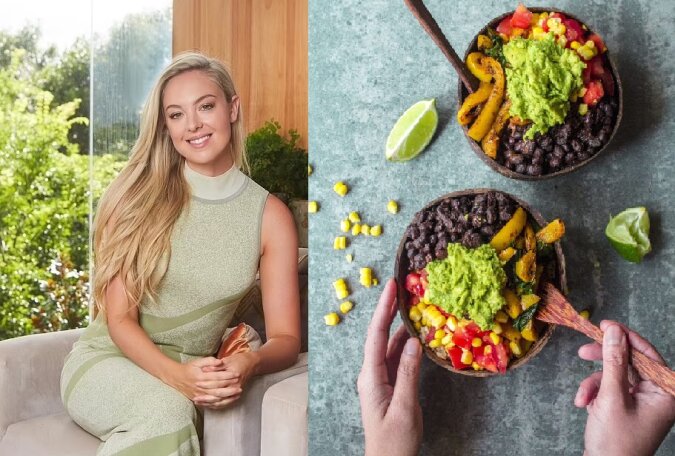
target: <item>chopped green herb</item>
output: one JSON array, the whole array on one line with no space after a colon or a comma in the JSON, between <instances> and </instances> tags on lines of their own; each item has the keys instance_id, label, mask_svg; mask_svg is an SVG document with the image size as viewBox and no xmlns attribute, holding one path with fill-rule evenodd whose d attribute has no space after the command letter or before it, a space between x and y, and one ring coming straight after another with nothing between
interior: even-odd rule
<instances>
[{"instance_id":1,"label":"chopped green herb","mask_svg":"<svg viewBox=\"0 0 675 456\"><path fill-rule=\"evenodd\" d=\"M504 69L506 66L506 60L503 53L503 46L504 44L502 39L493 29L489 28L487 30L487 34L493 44L491 48L483 50L485 54L497 60Z\"/></svg>"},{"instance_id":2,"label":"chopped green herb","mask_svg":"<svg viewBox=\"0 0 675 456\"><path fill-rule=\"evenodd\" d=\"M524 329L527 324L534 316L538 307L538 303L530 307L523 312L513 321L513 326L516 330L521 331Z\"/></svg>"}]
</instances>

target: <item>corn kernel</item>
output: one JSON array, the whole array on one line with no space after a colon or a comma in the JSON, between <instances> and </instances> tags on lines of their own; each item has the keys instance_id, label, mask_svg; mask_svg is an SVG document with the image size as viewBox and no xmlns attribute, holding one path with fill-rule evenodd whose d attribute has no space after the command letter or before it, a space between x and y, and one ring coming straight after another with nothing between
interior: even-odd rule
<instances>
[{"instance_id":1,"label":"corn kernel","mask_svg":"<svg viewBox=\"0 0 675 456\"><path fill-rule=\"evenodd\" d=\"M451 315L447 319L446 324L450 331L456 331L458 323L456 317L455 317Z\"/></svg>"},{"instance_id":2,"label":"corn kernel","mask_svg":"<svg viewBox=\"0 0 675 456\"><path fill-rule=\"evenodd\" d=\"M372 284L372 271L371 269L366 267L367 268L360 268L360 284L369 289Z\"/></svg>"},{"instance_id":3,"label":"corn kernel","mask_svg":"<svg viewBox=\"0 0 675 456\"><path fill-rule=\"evenodd\" d=\"M345 257L347 261L347 262L351 263L353 260L353 255L351 254L347 254Z\"/></svg>"},{"instance_id":4,"label":"corn kernel","mask_svg":"<svg viewBox=\"0 0 675 456\"><path fill-rule=\"evenodd\" d=\"M376 225L370 228L370 235L377 237L381 235L382 233L382 229L381 225Z\"/></svg>"},{"instance_id":5,"label":"corn kernel","mask_svg":"<svg viewBox=\"0 0 675 456\"><path fill-rule=\"evenodd\" d=\"M343 182L339 181L334 185L333 189L339 196L343 197L348 193L349 189L347 185Z\"/></svg>"},{"instance_id":6,"label":"corn kernel","mask_svg":"<svg viewBox=\"0 0 675 456\"><path fill-rule=\"evenodd\" d=\"M421 329L422 325L420 321L415 321L417 322L413 322L413 327L414 325L415 330L419 332Z\"/></svg>"},{"instance_id":7,"label":"corn kernel","mask_svg":"<svg viewBox=\"0 0 675 456\"><path fill-rule=\"evenodd\" d=\"M350 310L351 311L353 307L353 303L349 301L345 301L340 304L340 310L343 314L347 314Z\"/></svg>"},{"instance_id":8,"label":"corn kernel","mask_svg":"<svg viewBox=\"0 0 675 456\"><path fill-rule=\"evenodd\" d=\"M493 333L498 335L502 333L503 330L501 324L498 322L494 322L492 329L492 331Z\"/></svg>"},{"instance_id":9,"label":"corn kernel","mask_svg":"<svg viewBox=\"0 0 675 456\"><path fill-rule=\"evenodd\" d=\"M446 319L443 315L439 315L432 320L432 323L434 327L439 328L443 327L446 323Z\"/></svg>"},{"instance_id":10,"label":"corn kernel","mask_svg":"<svg viewBox=\"0 0 675 456\"><path fill-rule=\"evenodd\" d=\"M516 341L512 341L509 343L509 347L512 353L518 357L522 356L523 353L519 343Z\"/></svg>"},{"instance_id":11,"label":"corn kernel","mask_svg":"<svg viewBox=\"0 0 675 456\"><path fill-rule=\"evenodd\" d=\"M399 207L397 202L393 200L390 200L387 205L387 209L390 213L394 214L398 213L399 209Z\"/></svg>"},{"instance_id":12,"label":"corn kernel","mask_svg":"<svg viewBox=\"0 0 675 456\"><path fill-rule=\"evenodd\" d=\"M372 284L373 286L377 286L379 283L378 279L374 278L372 280Z\"/></svg>"},{"instance_id":13,"label":"corn kernel","mask_svg":"<svg viewBox=\"0 0 675 456\"><path fill-rule=\"evenodd\" d=\"M506 323L508 320L508 315L502 311L500 309L495 315L495 320L499 323Z\"/></svg>"},{"instance_id":14,"label":"corn kernel","mask_svg":"<svg viewBox=\"0 0 675 456\"><path fill-rule=\"evenodd\" d=\"M333 312L324 316L325 324L329 326L333 326L337 325L340 321L340 319L337 313Z\"/></svg>"},{"instance_id":15,"label":"corn kernel","mask_svg":"<svg viewBox=\"0 0 675 456\"><path fill-rule=\"evenodd\" d=\"M426 316L423 316L421 320L420 321L421 325L426 327L427 325L428 327L428 320Z\"/></svg>"},{"instance_id":16,"label":"corn kernel","mask_svg":"<svg viewBox=\"0 0 675 456\"><path fill-rule=\"evenodd\" d=\"M588 40L583 44L589 48L595 48L595 42L591 40Z\"/></svg>"},{"instance_id":17,"label":"corn kernel","mask_svg":"<svg viewBox=\"0 0 675 456\"><path fill-rule=\"evenodd\" d=\"M585 46L582 46L577 49L577 53L585 60L589 60L593 58L595 54L594 55L593 49L590 48L584 45Z\"/></svg>"},{"instance_id":18,"label":"corn kernel","mask_svg":"<svg viewBox=\"0 0 675 456\"><path fill-rule=\"evenodd\" d=\"M504 337L511 341L519 340L521 337L521 333L510 325L509 325L504 329L503 333Z\"/></svg>"},{"instance_id":19,"label":"corn kernel","mask_svg":"<svg viewBox=\"0 0 675 456\"><path fill-rule=\"evenodd\" d=\"M558 41L558 43L561 47L565 47L567 43L567 39L565 35L564 36L564 31L563 31L559 37L557 41ZM564 26L560 26L563 28L564 29Z\"/></svg>"},{"instance_id":20,"label":"corn kernel","mask_svg":"<svg viewBox=\"0 0 675 456\"><path fill-rule=\"evenodd\" d=\"M491 342L495 345L500 344L502 340L502 338L497 334L495 332L491 332L489 335Z\"/></svg>"},{"instance_id":21,"label":"corn kernel","mask_svg":"<svg viewBox=\"0 0 675 456\"><path fill-rule=\"evenodd\" d=\"M347 240L345 236L339 236L335 238L334 245L334 249L339 250L343 250L346 248L347 244Z\"/></svg>"},{"instance_id":22,"label":"corn kernel","mask_svg":"<svg viewBox=\"0 0 675 456\"><path fill-rule=\"evenodd\" d=\"M482 346L482 344L483 344L481 339L477 337L476 337L472 339L471 345L476 348Z\"/></svg>"},{"instance_id":23,"label":"corn kernel","mask_svg":"<svg viewBox=\"0 0 675 456\"><path fill-rule=\"evenodd\" d=\"M428 346L433 349L437 348L441 346L441 341L437 339L434 339L429 342Z\"/></svg>"},{"instance_id":24,"label":"corn kernel","mask_svg":"<svg viewBox=\"0 0 675 456\"><path fill-rule=\"evenodd\" d=\"M314 213L318 212L319 208L318 203L315 201L309 201L308 204L308 212L310 213Z\"/></svg>"},{"instance_id":25,"label":"corn kernel","mask_svg":"<svg viewBox=\"0 0 675 456\"><path fill-rule=\"evenodd\" d=\"M571 42L570 47L574 50L576 50L582 45L577 41L576 40Z\"/></svg>"},{"instance_id":26,"label":"corn kernel","mask_svg":"<svg viewBox=\"0 0 675 456\"><path fill-rule=\"evenodd\" d=\"M446 346L451 343L452 343L452 334L446 333L446 334L441 340L441 344L445 346Z\"/></svg>"},{"instance_id":27,"label":"corn kernel","mask_svg":"<svg viewBox=\"0 0 675 456\"><path fill-rule=\"evenodd\" d=\"M417 306L420 311L423 311L427 306L427 304L421 301L417 303Z\"/></svg>"},{"instance_id":28,"label":"corn kernel","mask_svg":"<svg viewBox=\"0 0 675 456\"><path fill-rule=\"evenodd\" d=\"M472 364L473 360L473 356L470 350L463 350L463 352L461 358L461 362L464 364L468 365Z\"/></svg>"},{"instance_id":29,"label":"corn kernel","mask_svg":"<svg viewBox=\"0 0 675 456\"><path fill-rule=\"evenodd\" d=\"M336 292L336 295L338 299L342 299L346 298L349 294L349 293L346 282L343 278L341 278L332 283Z\"/></svg>"},{"instance_id":30,"label":"corn kernel","mask_svg":"<svg viewBox=\"0 0 675 456\"><path fill-rule=\"evenodd\" d=\"M361 221L359 213L355 211L352 211L348 216L349 221L353 223L356 223Z\"/></svg>"},{"instance_id":31,"label":"corn kernel","mask_svg":"<svg viewBox=\"0 0 675 456\"><path fill-rule=\"evenodd\" d=\"M443 339L444 336L445 338L446 333L445 331L441 329L437 329L435 333L434 334L434 338L439 340Z\"/></svg>"},{"instance_id":32,"label":"corn kernel","mask_svg":"<svg viewBox=\"0 0 675 456\"><path fill-rule=\"evenodd\" d=\"M420 321L422 319L422 315L418 308L413 306L410 310L408 315L411 321L416 322Z\"/></svg>"},{"instance_id":33,"label":"corn kernel","mask_svg":"<svg viewBox=\"0 0 675 456\"><path fill-rule=\"evenodd\" d=\"M579 89L578 94L579 97L583 97L587 91L586 87L581 87L583 88Z\"/></svg>"},{"instance_id":34,"label":"corn kernel","mask_svg":"<svg viewBox=\"0 0 675 456\"><path fill-rule=\"evenodd\" d=\"M579 114L583 116L583 115L587 114L588 110L588 105L584 103L581 103L578 108L578 110Z\"/></svg>"},{"instance_id":35,"label":"corn kernel","mask_svg":"<svg viewBox=\"0 0 675 456\"><path fill-rule=\"evenodd\" d=\"M478 363L474 362L473 361L471 365L474 370L479 371L477 370L482 370L482 369Z\"/></svg>"},{"instance_id":36,"label":"corn kernel","mask_svg":"<svg viewBox=\"0 0 675 456\"><path fill-rule=\"evenodd\" d=\"M312 166L309 163L308 166L308 176L310 176L312 174L313 170Z\"/></svg>"},{"instance_id":37,"label":"corn kernel","mask_svg":"<svg viewBox=\"0 0 675 456\"><path fill-rule=\"evenodd\" d=\"M343 219L340 223L340 229L341 231L346 233L350 231L351 227L351 224L349 220L347 219Z\"/></svg>"},{"instance_id":38,"label":"corn kernel","mask_svg":"<svg viewBox=\"0 0 675 456\"><path fill-rule=\"evenodd\" d=\"M353 236L356 236L360 234L361 232L361 225L358 223L354 223L352 226L351 232Z\"/></svg>"},{"instance_id":39,"label":"corn kernel","mask_svg":"<svg viewBox=\"0 0 675 456\"><path fill-rule=\"evenodd\" d=\"M484 349L484 355L491 355L493 350L493 349L491 345L487 345Z\"/></svg>"},{"instance_id":40,"label":"corn kernel","mask_svg":"<svg viewBox=\"0 0 675 456\"><path fill-rule=\"evenodd\" d=\"M349 293L347 289L339 289L341 290L336 290L336 295L338 299L344 299L349 296Z\"/></svg>"},{"instance_id":41,"label":"corn kernel","mask_svg":"<svg viewBox=\"0 0 675 456\"><path fill-rule=\"evenodd\" d=\"M580 316L585 319L588 320L590 317L590 311L588 310L583 310L580 312Z\"/></svg>"},{"instance_id":42,"label":"corn kernel","mask_svg":"<svg viewBox=\"0 0 675 456\"><path fill-rule=\"evenodd\" d=\"M361 234L362 234L366 236L370 235L370 229L369 225L366 224L362 224L361 227Z\"/></svg>"}]
</instances>

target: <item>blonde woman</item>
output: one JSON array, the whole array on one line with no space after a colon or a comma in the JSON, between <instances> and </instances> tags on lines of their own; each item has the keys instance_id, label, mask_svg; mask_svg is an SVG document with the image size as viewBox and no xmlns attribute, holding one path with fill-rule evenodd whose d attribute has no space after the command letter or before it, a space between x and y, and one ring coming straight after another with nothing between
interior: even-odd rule
<instances>
[{"instance_id":1,"label":"blonde woman","mask_svg":"<svg viewBox=\"0 0 675 456\"><path fill-rule=\"evenodd\" d=\"M103 441L97 454L200 455L200 407L220 408L237 401L250 376L285 369L297 359L300 343L299 299L297 285L297 241L292 216L284 204L247 177L241 107L231 77L221 63L194 52L177 56L161 76L148 97L142 115L139 136L127 164L102 197L94 224L94 268L93 295L98 315L69 354L62 373L61 388L63 401L74 422ZM240 300L254 282L259 270L268 340L259 351L237 354L221 360L213 356Z\"/></svg>"}]
</instances>

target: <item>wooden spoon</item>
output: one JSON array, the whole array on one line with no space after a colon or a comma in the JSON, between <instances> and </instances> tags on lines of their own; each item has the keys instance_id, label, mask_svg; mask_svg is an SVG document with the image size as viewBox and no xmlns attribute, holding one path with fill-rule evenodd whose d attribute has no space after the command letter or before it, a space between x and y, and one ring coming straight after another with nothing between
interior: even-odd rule
<instances>
[{"instance_id":1,"label":"wooden spoon","mask_svg":"<svg viewBox=\"0 0 675 456\"><path fill-rule=\"evenodd\" d=\"M603 332L589 321L581 317L561 293L551 283L545 283L544 288L543 298L535 317L544 322L566 326L576 330L586 335L600 344L603 342ZM642 378L651 381L675 397L675 372L664 365L658 363L637 350L630 350L630 362Z\"/></svg>"},{"instance_id":2,"label":"wooden spoon","mask_svg":"<svg viewBox=\"0 0 675 456\"><path fill-rule=\"evenodd\" d=\"M446 38L422 0L404 0L406 4L425 30L431 37L452 65L458 74L463 84L470 94L474 92L478 89L478 81L476 77L471 74L466 65L459 57Z\"/></svg>"}]
</instances>

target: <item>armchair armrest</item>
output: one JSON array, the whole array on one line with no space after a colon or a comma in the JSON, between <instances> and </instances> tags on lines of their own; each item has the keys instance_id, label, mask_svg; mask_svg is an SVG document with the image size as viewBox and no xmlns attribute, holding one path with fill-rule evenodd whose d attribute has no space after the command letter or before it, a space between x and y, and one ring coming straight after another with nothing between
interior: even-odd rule
<instances>
[{"instance_id":1,"label":"armchair armrest","mask_svg":"<svg viewBox=\"0 0 675 456\"><path fill-rule=\"evenodd\" d=\"M65 358L83 330L77 329L64 331L26 336L0 342L0 413L0 441L3 437L7 429L11 424L36 417L64 412L64 408L60 396L60 377Z\"/></svg>"},{"instance_id":2,"label":"armchair armrest","mask_svg":"<svg viewBox=\"0 0 675 456\"><path fill-rule=\"evenodd\" d=\"M262 405L264 395L269 387L287 378L307 371L307 365L308 353L300 353L296 364L282 371L256 377L251 380L239 400L226 409L220 410L204 409L204 434L203 443L205 456L210 456L222 454L234 454L244 456L260 456L260 445Z\"/></svg>"}]
</instances>

